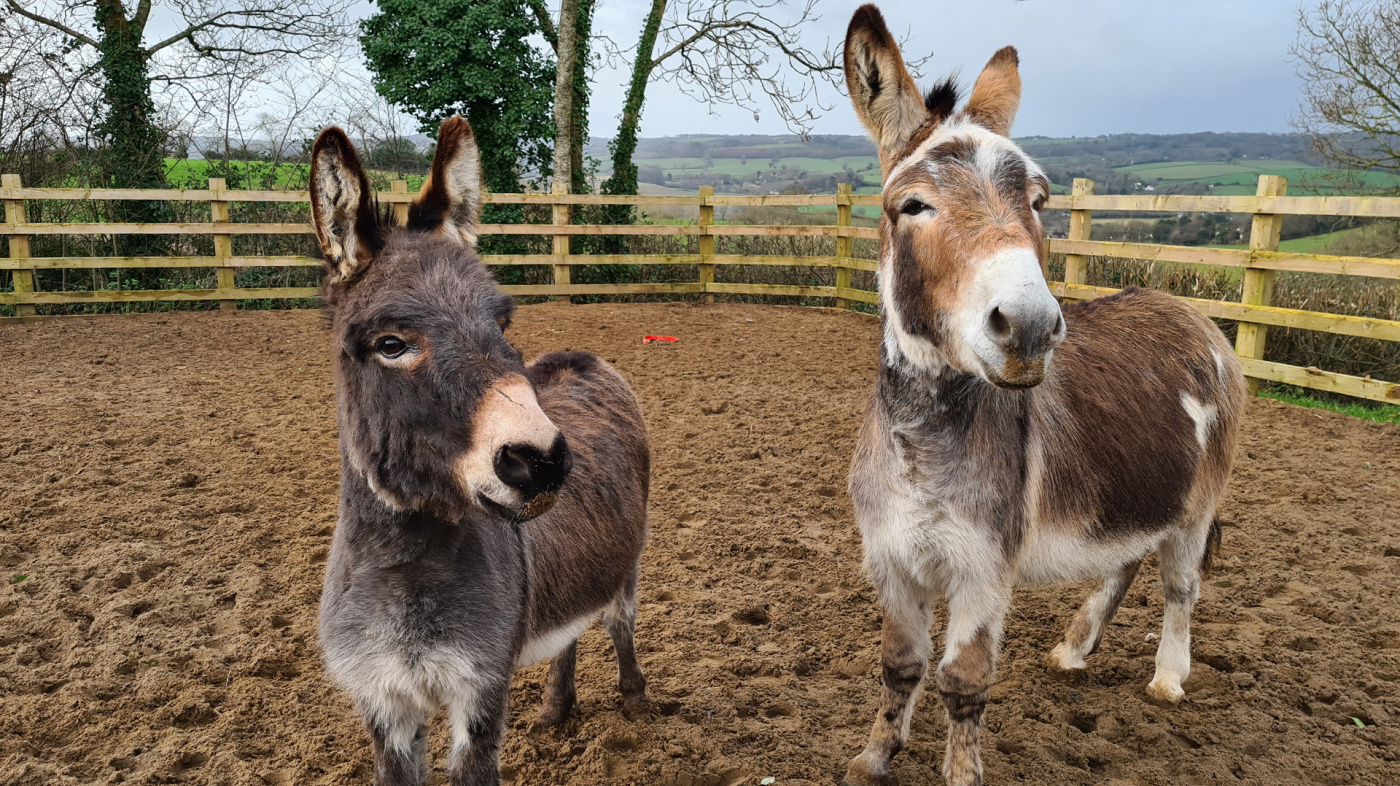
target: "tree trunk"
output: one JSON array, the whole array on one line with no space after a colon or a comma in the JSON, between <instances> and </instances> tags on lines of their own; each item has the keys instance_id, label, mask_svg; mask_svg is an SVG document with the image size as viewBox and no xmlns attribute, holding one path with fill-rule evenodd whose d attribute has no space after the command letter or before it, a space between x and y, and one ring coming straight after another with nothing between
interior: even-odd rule
<instances>
[{"instance_id":1,"label":"tree trunk","mask_svg":"<svg viewBox=\"0 0 1400 786\"><path fill-rule=\"evenodd\" d=\"M574 108L575 90L575 77L580 64L577 47L579 0L562 0L557 32L556 61L557 65L553 112L556 130L553 160L553 175L555 183L572 182L572 167L571 152L575 138L574 125L577 118Z\"/></svg>"},{"instance_id":2,"label":"tree trunk","mask_svg":"<svg viewBox=\"0 0 1400 786\"><path fill-rule=\"evenodd\" d=\"M655 43L666 6L666 0L654 0L639 39L636 58L617 134L612 143L613 174L603 183L602 192L609 194L637 194L637 168L631 161L636 148L639 129L639 122L644 102L646 89L651 72L655 65L653 58Z\"/></svg>"},{"instance_id":3,"label":"tree trunk","mask_svg":"<svg viewBox=\"0 0 1400 786\"><path fill-rule=\"evenodd\" d=\"M572 83L574 120L572 124L569 148L571 193L589 193L584 164L583 150L588 138L587 114L589 99L588 71L590 62L591 27L596 0L578 0L576 47L577 54Z\"/></svg>"},{"instance_id":4,"label":"tree trunk","mask_svg":"<svg viewBox=\"0 0 1400 786\"><path fill-rule=\"evenodd\" d=\"M120 0L97 0L95 19L101 56L98 65L103 77L102 98L106 110L97 130L106 145L100 170L108 186L119 188L165 188L164 136L154 124L155 111L151 93L148 52L142 47L143 26L132 25ZM119 222L157 223L168 219L168 205L155 201L125 201L115 203L113 219ZM131 236L122 239L117 245L122 254L143 256L164 254L164 238L153 236Z\"/></svg>"},{"instance_id":5,"label":"tree trunk","mask_svg":"<svg viewBox=\"0 0 1400 786\"><path fill-rule=\"evenodd\" d=\"M103 76L102 98L107 110L98 128L107 146L105 173L113 187L122 188L164 187L163 136L154 124L155 111L151 95L148 54L142 47L143 30L131 24L126 17L120 0L98 0L96 17L101 51L99 66Z\"/></svg>"}]
</instances>

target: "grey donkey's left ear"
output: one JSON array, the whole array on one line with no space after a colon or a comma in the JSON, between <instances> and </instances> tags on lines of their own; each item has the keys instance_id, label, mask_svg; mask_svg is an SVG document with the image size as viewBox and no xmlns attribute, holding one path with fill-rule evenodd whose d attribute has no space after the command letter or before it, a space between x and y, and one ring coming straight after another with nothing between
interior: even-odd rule
<instances>
[{"instance_id":1,"label":"grey donkey's left ear","mask_svg":"<svg viewBox=\"0 0 1400 786\"><path fill-rule=\"evenodd\" d=\"M320 134L313 145L310 184L310 198L315 232L322 250L331 283L338 283L354 277L366 267L383 246L375 215L369 183L353 146L344 132L339 127L329 127Z\"/></svg>"},{"instance_id":2,"label":"grey donkey's left ear","mask_svg":"<svg viewBox=\"0 0 1400 786\"><path fill-rule=\"evenodd\" d=\"M481 166L479 153L470 124L460 116L453 116L442 122L438 135L436 152L428 179L410 208L408 229L435 232L446 239L464 246L475 247L477 240L477 231L482 200Z\"/></svg>"}]
</instances>

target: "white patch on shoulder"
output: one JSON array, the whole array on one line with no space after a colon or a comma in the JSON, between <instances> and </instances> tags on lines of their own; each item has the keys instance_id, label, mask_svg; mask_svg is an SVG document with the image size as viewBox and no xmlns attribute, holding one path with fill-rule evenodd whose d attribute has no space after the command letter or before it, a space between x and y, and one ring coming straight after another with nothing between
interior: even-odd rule
<instances>
[{"instance_id":1,"label":"white patch on shoulder","mask_svg":"<svg viewBox=\"0 0 1400 786\"><path fill-rule=\"evenodd\" d=\"M1203 449L1206 445L1210 427L1216 419L1219 409L1213 404L1204 404L1188 393L1182 391L1180 398L1182 407L1195 424L1196 439Z\"/></svg>"},{"instance_id":2,"label":"white patch on shoulder","mask_svg":"<svg viewBox=\"0 0 1400 786\"><path fill-rule=\"evenodd\" d=\"M522 648L516 659L516 668L522 668L553 657L563 651L585 631L599 617L599 612L593 612L554 629L540 633L530 638Z\"/></svg>"}]
</instances>

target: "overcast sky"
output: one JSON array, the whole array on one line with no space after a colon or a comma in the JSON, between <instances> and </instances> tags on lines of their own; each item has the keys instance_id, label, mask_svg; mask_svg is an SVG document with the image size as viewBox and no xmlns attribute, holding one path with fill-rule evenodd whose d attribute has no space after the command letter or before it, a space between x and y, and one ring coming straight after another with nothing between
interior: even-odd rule
<instances>
[{"instance_id":1,"label":"overcast sky","mask_svg":"<svg viewBox=\"0 0 1400 786\"><path fill-rule=\"evenodd\" d=\"M922 86L952 69L961 69L967 87L996 48L1009 44L1019 48L1024 89L1020 114L1013 130L1016 135L1083 136L1125 132L1172 133L1203 131L1285 132L1298 104L1299 85L1287 50L1295 35L1297 0L891 0L878 3L896 37L910 36L905 54L911 59L931 53ZM651 86L640 132L647 137L694 133L785 133L785 125L766 105L757 123L750 112L727 107L708 108L663 85ZM605 68L596 75L589 127L593 136L613 136L622 104L625 72ZM649 0L601 0L594 27L624 46L634 46ZM821 0L822 18L803 36L807 47L820 50L828 38L838 47L857 1ZM830 91L823 98L834 107L816 124L815 133L863 134L847 99Z\"/></svg>"}]
</instances>

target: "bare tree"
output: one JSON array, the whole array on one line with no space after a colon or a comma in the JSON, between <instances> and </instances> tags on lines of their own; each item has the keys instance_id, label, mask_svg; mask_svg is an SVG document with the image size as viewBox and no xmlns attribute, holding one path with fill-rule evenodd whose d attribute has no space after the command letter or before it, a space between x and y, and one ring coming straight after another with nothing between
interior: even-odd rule
<instances>
[{"instance_id":1,"label":"bare tree","mask_svg":"<svg viewBox=\"0 0 1400 786\"><path fill-rule=\"evenodd\" d=\"M248 71L288 57L314 58L343 45L349 38L344 14L351 0L139 0L130 8L121 0L4 0L8 11L58 33L74 49L85 49L94 55L104 112L95 129L106 145L109 178L114 186L159 186L163 178L164 138L156 122L157 111L152 96L152 82L186 86L198 80L247 78ZM153 18L175 22L175 33L149 44L146 39Z\"/></svg>"},{"instance_id":2,"label":"bare tree","mask_svg":"<svg viewBox=\"0 0 1400 786\"><path fill-rule=\"evenodd\" d=\"M803 45L800 35L816 19L816 0L803 0L802 5L790 5L787 0L653 0L632 59L632 73L617 134L613 143L613 174L603 186L607 193L636 193L636 167L632 163L647 86L653 81L674 83L681 92L712 106L721 104L738 106L759 115L764 104L771 105L792 131L806 136L823 106L818 92L824 83L838 90L841 67L836 50L828 45L820 53Z\"/></svg>"},{"instance_id":3,"label":"bare tree","mask_svg":"<svg viewBox=\"0 0 1400 786\"><path fill-rule=\"evenodd\" d=\"M1357 3L1347 0L1322 0L1312 9L1298 9L1298 37L1290 50L1303 81L1303 105L1293 122L1296 129L1309 136L1316 154L1342 169L1400 172L1400 58L1400 0L1373 0Z\"/></svg>"}]
</instances>

